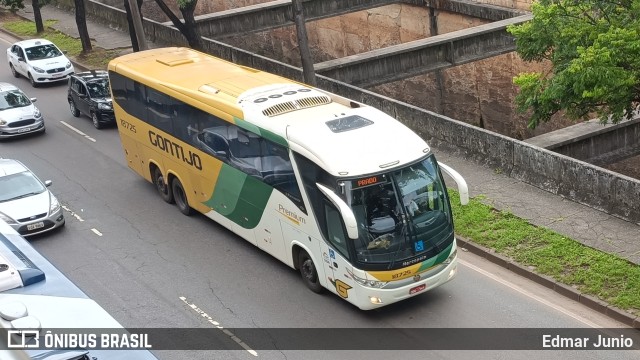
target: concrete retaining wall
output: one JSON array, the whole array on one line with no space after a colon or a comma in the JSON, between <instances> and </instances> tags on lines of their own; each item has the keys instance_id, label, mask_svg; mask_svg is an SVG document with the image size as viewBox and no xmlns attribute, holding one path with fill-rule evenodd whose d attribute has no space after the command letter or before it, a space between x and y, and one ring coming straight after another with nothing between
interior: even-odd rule
<instances>
[{"instance_id":1,"label":"concrete retaining wall","mask_svg":"<svg viewBox=\"0 0 640 360\"><path fill-rule=\"evenodd\" d=\"M603 164L603 161L611 160L611 157L605 156L609 153L615 153L621 150L635 148L640 145L640 118L605 128L589 137L579 138L572 142L563 144L556 147L550 147L549 149L574 158L597 164Z\"/></svg>"},{"instance_id":2,"label":"concrete retaining wall","mask_svg":"<svg viewBox=\"0 0 640 360\"><path fill-rule=\"evenodd\" d=\"M318 77L318 84L321 88L381 109L407 125L436 147L445 148L463 156L493 167L514 178L550 192L603 211L629 221L640 223L640 180L633 179L584 162L454 120L359 88L324 77ZM206 39L207 52L239 64L257 68L301 81L302 74L300 69L215 41ZM185 40L177 30L145 19L144 26L148 40L159 43L178 45L186 45ZM85 0L88 15L127 29L125 13L121 10L89 0ZM471 183L475 179L466 179Z\"/></svg>"}]
</instances>

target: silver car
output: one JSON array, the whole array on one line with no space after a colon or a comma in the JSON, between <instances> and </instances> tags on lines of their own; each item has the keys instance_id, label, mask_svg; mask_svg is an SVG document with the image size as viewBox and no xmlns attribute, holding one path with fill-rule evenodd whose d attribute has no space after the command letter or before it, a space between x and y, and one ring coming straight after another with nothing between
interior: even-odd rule
<instances>
[{"instance_id":1,"label":"silver car","mask_svg":"<svg viewBox=\"0 0 640 360\"><path fill-rule=\"evenodd\" d=\"M29 98L18 88L12 84L0 82L0 139L18 136L33 133L45 133L45 128L44 119L41 113L33 103L38 99L34 98Z\"/></svg>"},{"instance_id":2,"label":"silver car","mask_svg":"<svg viewBox=\"0 0 640 360\"><path fill-rule=\"evenodd\" d=\"M43 182L36 177L27 167L17 160L5 159L0 159L0 218L6 222L19 233L24 236L28 236L42 233L63 226L65 221L61 205L54 195L46 188L53 183L49 180Z\"/></svg>"}]
</instances>

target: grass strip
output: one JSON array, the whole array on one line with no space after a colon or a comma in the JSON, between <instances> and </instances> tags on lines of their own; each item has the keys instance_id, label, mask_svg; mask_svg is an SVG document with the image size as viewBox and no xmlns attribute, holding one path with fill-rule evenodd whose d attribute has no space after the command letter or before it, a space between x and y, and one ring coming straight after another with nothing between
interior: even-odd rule
<instances>
[{"instance_id":1,"label":"grass strip","mask_svg":"<svg viewBox=\"0 0 640 360\"><path fill-rule=\"evenodd\" d=\"M577 241L545 228L533 225L507 211L500 211L481 202L482 197L472 198L467 206L460 206L459 195L456 191L450 190L456 233L478 244L482 245L510 258L522 265L533 267L537 273L547 275L562 283L573 287L583 293L597 297L608 303L640 316L640 266L611 254L586 246Z\"/></svg>"}]
</instances>

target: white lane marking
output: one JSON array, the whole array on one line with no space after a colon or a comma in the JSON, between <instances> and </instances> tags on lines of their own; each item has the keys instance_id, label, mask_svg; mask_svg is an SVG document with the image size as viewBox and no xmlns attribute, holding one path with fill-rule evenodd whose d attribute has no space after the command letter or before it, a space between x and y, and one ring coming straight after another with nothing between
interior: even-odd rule
<instances>
[{"instance_id":1,"label":"white lane marking","mask_svg":"<svg viewBox=\"0 0 640 360\"><path fill-rule=\"evenodd\" d=\"M70 213L70 215L77 219L79 222L83 222L84 220L77 214L71 210L71 209L64 205L62 205L62 208L68 212Z\"/></svg>"},{"instance_id":2,"label":"white lane marking","mask_svg":"<svg viewBox=\"0 0 640 360\"><path fill-rule=\"evenodd\" d=\"M558 311L583 323L593 328L599 328L598 325L582 317L564 309L530 292L525 290L514 284L504 280L468 262L458 258L458 260L461 264L470 268L475 271L480 273L518 292L537 301Z\"/></svg>"},{"instance_id":3,"label":"white lane marking","mask_svg":"<svg viewBox=\"0 0 640 360\"><path fill-rule=\"evenodd\" d=\"M198 307L194 304L187 301L186 297L180 295L179 299L181 300L188 306L198 314L203 317L207 319L207 321L219 329L226 335L228 336L237 343L248 352L252 355L257 357L258 353L252 349L245 343L239 338L230 331L226 329L205 312Z\"/></svg>"},{"instance_id":4,"label":"white lane marking","mask_svg":"<svg viewBox=\"0 0 640 360\"><path fill-rule=\"evenodd\" d=\"M96 139L93 138L87 135L81 131L72 126L67 123L63 121L60 121L60 124L61 123L73 131L77 133L82 136L91 141L96 142Z\"/></svg>"},{"instance_id":5,"label":"white lane marking","mask_svg":"<svg viewBox=\"0 0 640 360\"><path fill-rule=\"evenodd\" d=\"M102 236L102 233L96 229L94 228L93 228L90 230L96 234L96 235L101 236Z\"/></svg>"}]
</instances>

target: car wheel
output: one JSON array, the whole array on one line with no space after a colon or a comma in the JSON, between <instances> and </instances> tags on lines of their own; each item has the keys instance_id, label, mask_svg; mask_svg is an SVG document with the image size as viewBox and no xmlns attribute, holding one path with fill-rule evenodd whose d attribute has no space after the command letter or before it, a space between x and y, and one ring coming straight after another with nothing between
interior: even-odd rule
<instances>
[{"instance_id":1,"label":"car wheel","mask_svg":"<svg viewBox=\"0 0 640 360\"><path fill-rule=\"evenodd\" d=\"M28 77L30 82L33 88L34 86L34 88L38 87L38 82L37 84L31 74L30 72L28 75Z\"/></svg>"},{"instance_id":2,"label":"car wheel","mask_svg":"<svg viewBox=\"0 0 640 360\"><path fill-rule=\"evenodd\" d=\"M10 68L12 73L15 78L19 78L20 76L20 74L15 70L14 66L10 63Z\"/></svg>"},{"instance_id":3,"label":"car wheel","mask_svg":"<svg viewBox=\"0 0 640 360\"><path fill-rule=\"evenodd\" d=\"M171 186L174 197L175 202L177 207L183 214L188 216L192 214L192 208L189 206L187 197L183 187L178 179L174 178L172 182L172 186Z\"/></svg>"},{"instance_id":4,"label":"car wheel","mask_svg":"<svg viewBox=\"0 0 640 360\"><path fill-rule=\"evenodd\" d=\"M164 178L160 169L156 167L154 170L153 175L154 183L158 192L163 200L168 203L173 203L174 199L173 194L169 185L165 183Z\"/></svg>"},{"instance_id":5,"label":"car wheel","mask_svg":"<svg viewBox=\"0 0 640 360\"><path fill-rule=\"evenodd\" d=\"M307 287L311 290L316 293L320 293L324 290L320 283L317 270L313 261L306 251L301 250L298 257L298 264L301 275L304 282Z\"/></svg>"},{"instance_id":6,"label":"car wheel","mask_svg":"<svg viewBox=\"0 0 640 360\"><path fill-rule=\"evenodd\" d=\"M97 129L101 129L102 127L101 123L99 121L97 114L94 112L91 113L92 122L95 128Z\"/></svg>"},{"instance_id":7,"label":"car wheel","mask_svg":"<svg viewBox=\"0 0 640 360\"><path fill-rule=\"evenodd\" d=\"M80 112L75 105L75 104L73 100L69 100L69 106L71 114L75 117L79 117L80 116Z\"/></svg>"}]
</instances>

